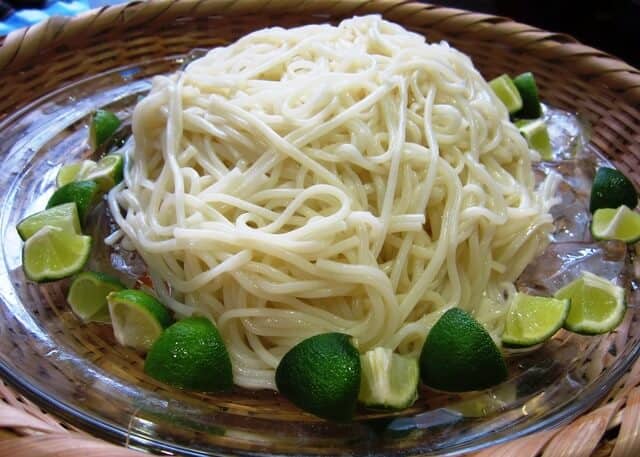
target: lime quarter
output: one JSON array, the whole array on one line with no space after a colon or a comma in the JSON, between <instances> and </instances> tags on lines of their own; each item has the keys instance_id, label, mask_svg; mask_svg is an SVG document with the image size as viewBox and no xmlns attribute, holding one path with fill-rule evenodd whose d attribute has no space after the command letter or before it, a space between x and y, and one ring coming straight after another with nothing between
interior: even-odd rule
<instances>
[{"instance_id":1,"label":"lime quarter","mask_svg":"<svg viewBox=\"0 0 640 457\"><path fill-rule=\"evenodd\" d=\"M569 299L559 299L547 297L532 296L518 292L514 297L506 317L505 328L502 337L502 342L505 346L524 347L535 345L546 341L562 327L569 311Z\"/></svg>"},{"instance_id":2,"label":"lime quarter","mask_svg":"<svg viewBox=\"0 0 640 457\"><path fill-rule=\"evenodd\" d=\"M83 175L83 179L96 181L101 191L105 192L109 190L123 179L124 160L122 155L114 153L113 154L109 154L100 159L92 170Z\"/></svg>"},{"instance_id":3,"label":"lime quarter","mask_svg":"<svg viewBox=\"0 0 640 457\"><path fill-rule=\"evenodd\" d=\"M172 319L166 308L154 297L140 290L126 289L109 293L107 299L112 324L115 337L120 344L131 347L141 351L147 351L160 336L165 328L171 324Z\"/></svg>"},{"instance_id":4,"label":"lime quarter","mask_svg":"<svg viewBox=\"0 0 640 457\"><path fill-rule=\"evenodd\" d=\"M509 75L504 74L488 82L493 91L506 107L509 113L512 114L518 111L522 108L522 100L521 96Z\"/></svg>"},{"instance_id":5,"label":"lime quarter","mask_svg":"<svg viewBox=\"0 0 640 457\"><path fill-rule=\"evenodd\" d=\"M54 192L47 204L47 208L51 208L62 204L72 202L76 204L79 217L81 222L85 220L86 216L94 205L98 202L100 195L98 185L93 181L84 180L86 181L75 181L61 187Z\"/></svg>"},{"instance_id":6,"label":"lime quarter","mask_svg":"<svg viewBox=\"0 0 640 457\"><path fill-rule=\"evenodd\" d=\"M41 211L25 218L16 227L21 239L26 240L46 225L53 226L72 233L81 234L81 228L77 208L75 203L67 203Z\"/></svg>"},{"instance_id":7,"label":"lime quarter","mask_svg":"<svg viewBox=\"0 0 640 457\"><path fill-rule=\"evenodd\" d=\"M640 240L640 214L630 209L627 206L623 205L616 209L608 208L602 208L594 211L591 226L591 232L594 238L598 240L619 240L628 243L632 243Z\"/></svg>"},{"instance_id":8,"label":"lime quarter","mask_svg":"<svg viewBox=\"0 0 640 457\"><path fill-rule=\"evenodd\" d=\"M624 205L632 209L636 209L638 197L636 190L633 184L626 176L616 169L606 167L602 167L597 170L592 186L590 200L590 212L594 213L597 209L606 208L617 208Z\"/></svg>"},{"instance_id":9,"label":"lime quarter","mask_svg":"<svg viewBox=\"0 0 640 457\"><path fill-rule=\"evenodd\" d=\"M107 300L107 295L112 292L124 289L124 286L118 279L104 273L86 271L77 275L72 282L67 297L67 301L75 314L84 322L110 322L109 310Z\"/></svg>"},{"instance_id":10,"label":"lime quarter","mask_svg":"<svg viewBox=\"0 0 640 457\"><path fill-rule=\"evenodd\" d=\"M339 422L346 422L351 420L356 408L361 379L360 358L358 352L351 343L349 336L341 333L325 333L308 338L297 344L284 355L276 370L276 384L280 393L300 408L322 418Z\"/></svg>"},{"instance_id":11,"label":"lime quarter","mask_svg":"<svg viewBox=\"0 0 640 457\"><path fill-rule=\"evenodd\" d=\"M530 148L539 152L543 160L548 160L552 159L552 148L550 139L546 125L544 121L540 119L534 120L524 120L516 121L515 125L527 141Z\"/></svg>"},{"instance_id":12,"label":"lime quarter","mask_svg":"<svg viewBox=\"0 0 640 457\"><path fill-rule=\"evenodd\" d=\"M56 227L46 225L28 238L23 247L23 268L26 276L31 280L38 282L57 280L74 274L80 271L88 260L91 248L91 237L82 235Z\"/></svg>"},{"instance_id":13,"label":"lime quarter","mask_svg":"<svg viewBox=\"0 0 640 457\"><path fill-rule=\"evenodd\" d=\"M517 118L535 119L542 116L542 109L539 97L537 85L534 76L531 72L526 72L513 78L513 83L517 89L522 99L522 108L514 114Z\"/></svg>"},{"instance_id":14,"label":"lime quarter","mask_svg":"<svg viewBox=\"0 0 640 457\"><path fill-rule=\"evenodd\" d=\"M485 328L468 313L458 308L452 308L445 312L432 328L427 337L423 346L420 357L421 378L425 385L439 390L456 392L480 390L499 384L507 378L507 370L505 362L498 348Z\"/></svg>"},{"instance_id":15,"label":"lime quarter","mask_svg":"<svg viewBox=\"0 0 640 457\"><path fill-rule=\"evenodd\" d=\"M117 130L120 127L121 123L120 119L113 113L106 110L100 109L95 111L90 120L89 133L89 144L94 151L99 146L106 142Z\"/></svg>"},{"instance_id":16,"label":"lime quarter","mask_svg":"<svg viewBox=\"0 0 640 457\"><path fill-rule=\"evenodd\" d=\"M57 187L61 187L74 181L81 180L81 177L89 173L97 164L92 160L84 160L82 161L63 165L58 172L56 179L56 183Z\"/></svg>"},{"instance_id":17,"label":"lime quarter","mask_svg":"<svg viewBox=\"0 0 640 457\"><path fill-rule=\"evenodd\" d=\"M149 376L178 388L205 392L226 391L230 390L233 384L232 367L228 353L223 341L217 329L206 317L191 317L175 323L168 328L164 332L153 345L146 357L144 369Z\"/></svg>"},{"instance_id":18,"label":"lime quarter","mask_svg":"<svg viewBox=\"0 0 640 457\"><path fill-rule=\"evenodd\" d=\"M570 310L563 326L573 332L584 334L597 334L609 332L615 328L623 319L626 309L624 289L603 278L585 271L581 277L573 281L555 293L555 297L561 299L570 299Z\"/></svg>"},{"instance_id":19,"label":"lime quarter","mask_svg":"<svg viewBox=\"0 0 640 457\"><path fill-rule=\"evenodd\" d=\"M377 347L367 352L360 357L361 363L361 382L359 394L359 402L370 408L399 410L411 406L418 397L417 389L419 380L419 369L417 359L400 355L387 348Z\"/></svg>"}]
</instances>

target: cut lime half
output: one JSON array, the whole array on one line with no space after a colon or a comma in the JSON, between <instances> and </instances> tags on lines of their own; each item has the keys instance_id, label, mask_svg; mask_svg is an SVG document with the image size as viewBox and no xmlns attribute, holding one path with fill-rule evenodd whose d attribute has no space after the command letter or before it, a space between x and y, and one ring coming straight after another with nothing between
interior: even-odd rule
<instances>
[{"instance_id":1,"label":"cut lime half","mask_svg":"<svg viewBox=\"0 0 640 457\"><path fill-rule=\"evenodd\" d=\"M512 114L518 111L522 108L522 100L521 96L509 75L504 74L490 81L489 84L493 91L506 107L509 113Z\"/></svg>"},{"instance_id":2,"label":"cut lime half","mask_svg":"<svg viewBox=\"0 0 640 457\"><path fill-rule=\"evenodd\" d=\"M126 289L109 293L107 299L113 330L117 341L122 345L132 347L138 350L147 351L162 333L164 329L171 324L171 316L165 307L154 297L140 290Z\"/></svg>"},{"instance_id":3,"label":"cut lime half","mask_svg":"<svg viewBox=\"0 0 640 457\"><path fill-rule=\"evenodd\" d=\"M570 302L568 298L562 299L534 296L517 292L507 314L502 341L505 346L520 347L532 346L546 341L562 327L568 314Z\"/></svg>"},{"instance_id":4,"label":"cut lime half","mask_svg":"<svg viewBox=\"0 0 640 457\"><path fill-rule=\"evenodd\" d=\"M26 240L46 225L57 227L70 233L81 234L81 230L76 203L67 203L44 210L27 217L20 222L16 227L21 239Z\"/></svg>"},{"instance_id":5,"label":"cut lime half","mask_svg":"<svg viewBox=\"0 0 640 457\"><path fill-rule=\"evenodd\" d=\"M56 280L72 275L80 271L88 259L91 248L91 237L82 235L56 227L46 225L26 240L23 249L23 268L27 278L37 282L42 282Z\"/></svg>"},{"instance_id":6,"label":"cut lime half","mask_svg":"<svg viewBox=\"0 0 640 457\"><path fill-rule=\"evenodd\" d=\"M74 313L84 322L110 322L110 318L107 300L107 295L112 292L124 289L124 286L118 279L104 273L87 271L83 272L76 276L71 284L67 297L67 300Z\"/></svg>"},{"instance_id":7,"label":"cut lime half","mask_svg":"<svg viewBox=\"0 0 640 457\"><path fill-rule=\"evenodd\" d=\"M113 113L107 110L99 109L92 115L89 128L89 144L93 150L107 141L117 130L120 127L121 123L120 119Z\"/></svg>"},{"instance_id":8,"label":"cut lime half","mask_svg":"<svg viewBox=\"0 0 640 457\"><path fill-rule=\"evenodd\" d=\"M570 308L564 327L574 332L584 334L597 334L609 332L615 328L623 319L626 309L624 289L603 278L585 271L582 276L556 292L555 298L562 299L570 299Z\"/></svg>"},{"instance_id":9,"label":"cut lime half","mask_svg":"<svg viewBox=\"0 0 640 457\"><path fill-rule=\"evenodd\" d=\"M417 388L419 380L419 369L417 359L400 355L387 348L377 347L360 356L361 366L361 382L358 400L363 404L370 408L399 410L411 406L418 397Z\"/></svg>"},{"instance_id":10,"label":"cut lime half","mask_svg":"<svg viewBox=\"0 0 640 457\"><path fill-rule=\"evenodd\" d=\"M595 211L593 215L591 226L591 232L594 238L598 240L619 240L628 243L633 243L640 240L640 214L630 209L627 206L623 205L616 209L608 208L602 208Z\"/></svg>"},{"instance_id":11,"label":"cut lime half","mask_svg":"<svg viewBox=\"0 0 640 457\"><path fill-rule=\"evenodd\" d=\"M122 180L123 176L124 160L122 155L113 153L105 156L99 160L94 168L89 172L83 175L83 179L95 181L98 185L101 191L105 192L111 189L116 184Z\"/></svg>"},{"instance_id":12,"label":"cut lime half","mask_svg":"<svg viewBox=\"0 0 640 457\"><path fill-rule=\"evenodd\" d=\"M550 160L553 156L551 143L546 124L543 120L539 119L534 120L524 120L516 121L515 125L527 141L530 148L539 152L543 160Z\"/></svg>"}]
</instances>

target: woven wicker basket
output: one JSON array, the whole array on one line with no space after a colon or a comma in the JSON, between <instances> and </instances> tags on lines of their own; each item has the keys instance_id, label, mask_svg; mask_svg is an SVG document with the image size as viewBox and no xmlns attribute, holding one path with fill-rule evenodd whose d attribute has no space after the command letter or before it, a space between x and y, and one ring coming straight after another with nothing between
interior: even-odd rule
<instances>
[{"instance_id":1,"label":"woven wicker basket","mask_svg":"<svg viewBox=\"0 0 640 457\"><path fill-rule=\"evenodd\" d=\"M639 184L640 177L640 72L613 57L579 43L569 36L547 32L502 18L413 2L389 0L274 0L267 2L256 0L159 0L132 3L95 10L74 18L53 18L36 26L15 32L5 38L0 51L0 120L41 96L79 79L144 59L185 53L194 47L212 47L235 39L253 30L271 25L290 26L338 20L358 14L381 13L387 18L424 34L431 40L445 39L471 56L485 77L528 70L534 70L545 102L570 111L585 113L593 127L592 143L609 156L617 166ZM638 361L601 404L569 425L543 432L481 452L477 456L595 456L640 457L640 363ZM0 455L33 456L134 456L140 453L96 440L39 409L8 386L0 384ZM109 358L110 346L98 337L87 342L87 355ZM122 349L117 357L130 357Z\"/></svg>"}]
</instances>

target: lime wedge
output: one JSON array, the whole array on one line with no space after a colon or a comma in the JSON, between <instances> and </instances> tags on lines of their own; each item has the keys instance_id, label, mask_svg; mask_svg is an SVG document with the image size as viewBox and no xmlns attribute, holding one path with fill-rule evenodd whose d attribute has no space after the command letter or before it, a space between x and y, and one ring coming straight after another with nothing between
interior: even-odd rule
<instances>
[{"instance_id":1,"label":"lime wedge","mask_svg":"<svg viewBox=\"0 0 640 457\"><path fill-rule=\"evenodd\" d=\"M46 225L60 228L71 233L81 234L81 230L76 203L67 203L41 211L25 218L16 227L19 234L22 240L26 240Z\"/></svg>"},{"instance_id":2,"label":"lime wedge","mask_svg":"<svg viewBox=\"0 0 640 457\"><path fill-rule=\"evenodd\" d=\"M620 323L624 316L626 309L624 289L603 278L585 271L582 276L556 292L555 297L559 299L571 299L570 308L564 327L574 332L584 334L599 334L611 331Z\"/></svg>"},{"instance_id":3,"label":"lime wedge","mask_svg":"<svg viewBox=\"0 0 640 457\"><path fill-rule=\"evenodd\" d=\"M100 192L97 184L93 181L86 181L75 181L65 185L56 190L47 203L47 208L51 208L62 204L72 202L76 204L80 221L84 221L91 208L96 204L100 197Z\"/></svg>"},{"instance_id":4,"label":"lime wedge","mask_svg":"<svg viewBox=\"0 0 640 457\"><path fill-rule=\"evenodd\" d=\"M86 271L76 276L71 284L67 297L67 300L73 311L83 322L110 322L110 318L107 301L107 295L112 292L124 289L124 286L118 279L103 273Z\"/></svg>"},{"instance_id":5,"label":"lime wedge","mask_svg":"<svg viewBox=\"0 0 640 457\"><path fill-rule=\"evenodd\" d=\"M28 238L23 247L23 268L27 277L32 280L38 282L57 280L74 274L80 271L88 259L91 247L91 237L82 235L56 227L46 225Z\"/></svg>"},{"instance_id":6,"label":"lime wedge","mask_svg":"<svg viewBox=\"0 0 640 457\"><path fill-rule=\"evenodd\" d=\"M92 160L84 160L80 162L76 162L62 166L59 171L56 178L56 183L57 187L61 187L74 181L83 179L81 177L90 172L97 164Z\"/></svg>"},{"instance_id":7,"label":"lime wedge","mask_svg":"<svg viewBox=\"0 0 640 457\"><path fill-rule=\"evenodd\" d=\"M162 333L164 328L171 324L172 319L166 308L154 297L140 290L125 289L118 291L112 292L107 295L107 300L115 337L120 344L143 351L147 351Z\"/></svg>"},{"instance_id":8,"label":"lime wedge","mask_svg":"<svg viewBox=\"0 0 640 457\"><path fill-rule=\"evenodd\" d=\"M92 115L89 130L89 143L92 149L94 150L110 138L118 129L121 123L120 119L112 112L105 110L99 109Z\"/></svg>"},{"instance_id":9,"label":"lime wedge","mask_svg":"<svg viewBox=\"0 0 640 457\"><path fill-rule=\"evenodd\" d=\"M548 160L552 159L552 148L550 139L546 125L544 121L540 119L534 120L524 120L516 121L515 125L527 141L530 148L538 151L544 160Z\"/></svg>"},{"instance_id":10,"label":"lime wedge","mask_svg":"<svg viewBox=\"0 0 640 457\"><path fill-rule=\"evenodd\" d=\"M301 409L323 418L339 422L349 422L355 412L361 380L360 356L351 342L350 336L340 333L325 333L308 338L299 343L287 352L281 360L276 371L276 385L281 394Z\"/></svg>"},{"instance_id":11,"label":"lime wedge","mask_svg":"<svg viewBox=\"0 0 640 457\"><path fill-rule=\"evenodd\" d=\"M417 389L419 378L419 367L416 359L399 355L387 348L377 347L360 356L361 368L361 382L358 400L366 406L371 408L390 409L398 410L406 408L412 405L418 397Z\"/></svg>"},{"instance_id":12,"label":"lime wedge","mask_svg":"<svg viewBox=\"0 0 640 457\"><path fill-rule=\"evenodd\" d=\"M570 299L560 299L545 297L531 296L517 292L509 309L506 319L504 332L502 336L502 341L505 346L524 347L535 345L543 342L555 334L563 325L569 311Z\"/></svg>"},{"instance_id":13,"label":"lime wedge","mask_svg":"<svg viewBox=\"0 0 640 457\"><path fill-rule=\"evenodd\" d=\"M504 74L488 82L490 87L506 107L509 113L512 114L518 111L522 108L522 100L521 96L509 75Z\"/></svg>"},{"instance_id":14,"label":"lime wedge","mask_svg":"<svg viewBox=\"0 0 640 457\"><path fill-rule=\"evenodd\" d=\"M175 323L166 329L153 345L146 358L144 369L148 375L158 380L179 388L204 392L227 391L231 389L233 384L232 365L226 348L217 328L205 317L191 317Z\"/></svg>"},{"instance_id":15,"label":"lime wedge","mask_svg":"<svg viewBox=\"0 0 640 457\"><path fill-rule=\"evenodd\" d=\"M594 212L591 226L591 232L594 238L598 240L619 240L628 243L633 243L640 240L640 214L630 209L627 206L623 205L616 209L608 208L603 208L599 209Z\"/></svg>"},{"instance_id":16,"label":"lime wedge","mask_svg":"<svg viewBox=\"0 0 640 457\"><path fill-rule=\"evenodd\" d=\"M460 392L464 391L481 390L499 384L507 378L507 367L500 351L485 328L468 313L458 308L452 308L445 312L432 328L427 337L420 355L420 370L423 383L430 387L445 391Z\"/></svg>"},{"instance_id":17,"label":"lime wedge","mask_svg":"<svg viewBox=\"0 0 640 457\"><path fill-rule=\"evenodd\" d=\"M597 170L592 186L590 200L590 212L594 213L597 209L606 208L616 208L625 205L631 209L635 209L638 202L638 198L636 190L631 181L623 174L619 171L612 168L602 167Z\"/></svg>"},{"instance_id":18,"label":"lime wedge","mask_svg":"<svg viewBox=\"0 0 640 457\"><path fill-rule=\"evenodd\" d=\"M83 175L83 179L95 181L98 185L101 191L105 192L121 181L123 177L124 160L121 154L109 154L100 159L91 171Z\"/></svg>"},{"instance_id":19,"label":"lime wedge","mask_svg":"<svg viewBox=\"0 0 640 457\"><path fill-rule=\"evenodd\" d=\"M522 108L514 115L519 118L534 119L538 118L542 116L542 109L539 98L538 91L534 76L531 72L526 72L513 78L513 83L517 89L522 99Z\"/></svg>"}]
</instances>

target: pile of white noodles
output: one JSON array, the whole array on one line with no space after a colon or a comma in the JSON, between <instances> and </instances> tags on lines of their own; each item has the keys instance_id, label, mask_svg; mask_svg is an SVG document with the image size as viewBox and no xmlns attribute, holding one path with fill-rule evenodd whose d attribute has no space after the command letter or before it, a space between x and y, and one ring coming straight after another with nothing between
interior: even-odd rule
<instances>
[{"instance_id":1,"label":"pile of white noodles","mask_svg":"<svg viewBox=\"0 0 640 457\"><path fill-rule=\"evenodd\" d=\"M446 309L456 306L470 311L494 333L500 333L504 312L515 290L513 282L545 245L553 222L547 210L554 203L552 178L535 190L531 162L534 155L511 122L506 110L467 57L444 43L426 44L424 38L373 15L346 20L337 27L324 25L259 30L228 46L217 48L176 74L154 78L152 92L137 105L133 117L134 146L129 148L125 181L109 194L110 208L121 230L107 240L138 251L147 263L158 295L179 315L203 314L217 323L233 362L235 384L251 388L274 388L274 371L282 355L305 337L334 330L352 335L361 352L380 345L416 355L430 327Z\"/></svg>"}]
</instances>

